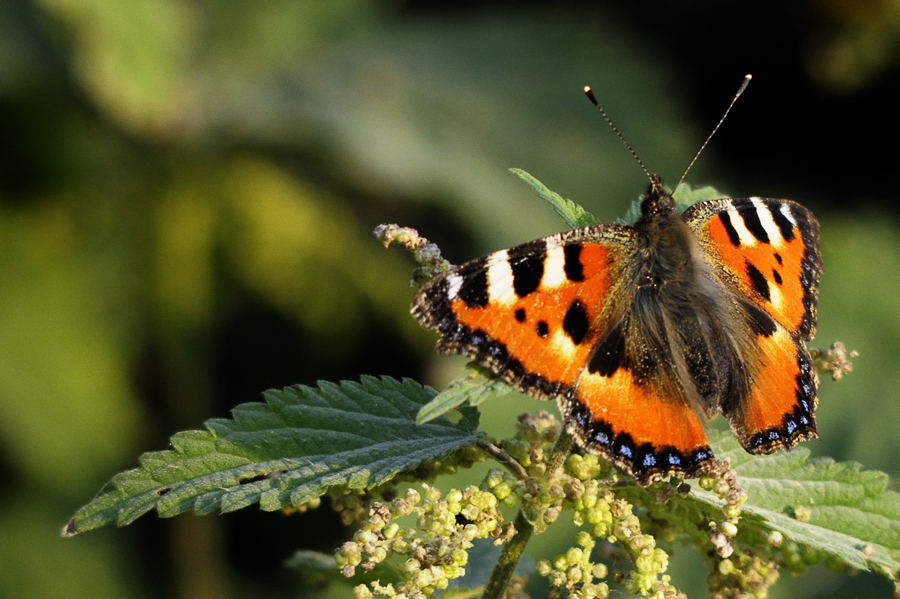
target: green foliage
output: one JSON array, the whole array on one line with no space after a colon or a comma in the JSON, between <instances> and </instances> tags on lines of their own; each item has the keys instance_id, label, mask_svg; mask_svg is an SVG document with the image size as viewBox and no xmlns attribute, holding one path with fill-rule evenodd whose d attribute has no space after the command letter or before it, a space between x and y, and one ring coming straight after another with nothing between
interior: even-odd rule
<instances>
[{"instance_id":1,"label":"green foliage","mask_svg":"<svg viewBox=\"0 0 900 599\"><path fill-rule=\"evenodd\" d=\"M827 458L810 459L808 449L800 448L768 456L754 456L745 452L731 434L723 433L710 441L718 459L727 459L734 468L741 486L747 493L746 502L741 504L740 539L750 546L761 544L772 531L777 531L788 541L801 544L817 555L817 562L829 558L831 562L862 570L874 570L894 578L900 567L900 494L887 490L888 475L875 471L864 471L858 463L837 463ZM712 491L694 487L689 495L672 497L664 506L652 507L653 516L662 520L703 522L721 511L726 502ZM652 505L651 491L635 488L626 492L625 496L638 503Z\"/></svg>"},{"instance_id":2,"label":"green foliage","mask_svg":"<svg viewBox=\"0 0 900 599\"><path fill-rule=\"evenodd\" d=\"M78 511L63 532L68 536L114 522L122 526L153 509L166 518L192 509L200 515L215 511L230 512L258 502L263 510L270 511L303 504L336 487L352 490L372 489L403 472L443 457L476 441L477 413L469 409L456 425L444 418L425 425L415 425L415 415L436 393L409 380L401 382L388 378L364 377L360 383L321 383L317 389L301 386L265 392L266 403L245 404L233 409L233 420L216 419L206 422L207 430L182 432L170 439L174 449L142 455L141 467L121 474L111 480L111 488Z\"/></svg>"},{"instance_id":3,"label":"green foliage","mask_svg":"<svg viewBox=\"0 0 900 599\"><path fill-rule=\"evenodd\" d=\"M679 64L634 41L644 30L591 7L592 18L535 5L514 11L441 12L427 15L368 0L229 2L182 2L178 0L24 0L0 3L0 72L6 154L0 184L0 469L6 474L0 513L0 595L22 597L142 596L164 587L168 594L226 596L252 584L257 595L272 576L253 579L238 564L250 552L277 551L264 541L226 550L221 535L266 535L247 518L179 518L166 523L171 553L134 554L135 531L105 530L62 544L54 533L74 508L145 447L283 381L337 380L347 372L381 372L386 359L401 373L433 347L432 338L407 316L409 269L396 253L370 251L367 222L385 206L400 219L425 212L441 214L477 253L550 233L559 222L504 171L510 164L526 165L569 197L585 198L601 220L612 220L643 184L641 174L578 91L590 82L649 166L667 177L680 172L705 130L682 102L700 88L672 90ZM835 215L819 208L827 273L820 298L821 336L853 342L866 358L851 378L822 395L818 450L894 472L900 403L891 401L900 376L893 363L900 338L900 295L896 288L900 233L882 211L858 212L869 192L827 184L800 162L770 178L750 169L717 172L732 185L743 175L742 192L791 192L796 199L854 208ZM861 3L835 14L831 3L809 7L819 19L803 45L810 74L818 82L843 72L843 91L878 82L892 48L887 20ZM492 403L489 423L512 421L523 397ZM685 23L704 27L699 3ZM715 160L703 160L693 173L707 177ZM377 352L383 361L353 364ZM145 571L155 572L151 592Z\"/></svg>"},{"instance_id":4,"label":"green foliage","mask_svg":"<svg viewBox=\"0 0 900 599\"><path fill-rule=\"evenodd\" d=\"M729 459L737 472L742 486L748 491L749 499L743 507L744 517L741 523L743 528L757 527L764 532L779 530L786 538L831 556L848 566L862 570L875 569L884 573L900 571L900 494L888 490L888 476L882 472L863 470L860 464L853 462L838 463L828 458L810 459L808 450L801 447L790 452L766 456L752 456L741 449L736 439L727 436L714 445L717 456ZM699 500L719 505L708 492L699 490L691 495Z\"/></svg>"},{"instance_id":5,"label":"green foliage","mask_svg":"<svg viewBox=\"0 0 900 599\"><path fill-rule=\"evenodd\" d=\"M539 196L550 204L551 206L570 228L578 228L597 223L597 221L590 213L584 210L581 206L570 200L564 198L558 194L550 190L538 180L521 169L512 168L511 171L532 187Z\"/></svg>"},{"instance_id":6,"label":"green foliage","mask_svg":"<svg viewBox=\"0 0 900 599\"><path fill-rule=\"evenodd\" d=\"M417 416L416 423L423 423L432 420L465 403L473 407L478 405L492 398L515 392L509 385L476 363L472 362L467 365L469 375L451 382L444 391L440 392L437 396L422 408Z\"/></svg>"},{"instance_id":7,"label":"green foliage","mask_svg":"<svg viewBox=\"0 0 900 599\"><path fill-rule=\"evenodd\" d=\"M408 380L366 377L360 383L320 384L318 389L299 386L265 393L267 402L236 407L232 418L207 421L207 430L181 433L172 438L173 450L142 455L142 467L116 476L109 489L79 511L63 531L68 536L113 522L124 525L154 508L164 518L192 509L199 514L234 511L258 502L264 511L313 503L324 494L371 493L368 510L356 500L336 500L347 521L360 520L358 532L336 554L337 565L348 579L360 568L369 582L354 589L357 597L429 595L463 574L474 539L492 537L505 546L483 596L500 597L531 534L542 532L568 509L577 525L588 527L564 556L540 562L538 570L557 592L603 597L610 593L606 566L591 560L596 537L616 544L635 569L624 578L624 590L644 596L681 597L666 574L668 555L647 531L668 539L683 538L716 556L710 586L717 590L736 588L762 593L776 580L779 565L799 569L804 564L824 561L849 568L873 570L896 582L900 561L900 495L887 490L887 475L827 459L810 460L807 449L767 456L748 455L730 434L711 441L721 465L694 489L677 481L646 488L617 478L593 456L568 455L573 440L548 413L520 418L516 438L482 446L510 471L492 470L479 487L450 490L444 498L438 489L423 484L423 495L412 489L387 504L380 503L377 488L426 463L443 459L478 440L476 405L512 389L476 365L470 365L470 374L439 394ZM551 191L525 172L514 170L572 226L584 226L594 219L581 208ZM320 553L298 553L290 563L306 572L320 572L328 563ZM678 201L699 201L718 194L710 188L692 191L685 186ZM501 504L520 509L514 527L502 526ZM417 526L405 529L392 520L415 513ZM455 424L443 415L457 407L463 416ZM387 558L405 555L403 568Z\"/></svg>"}]
</instances>

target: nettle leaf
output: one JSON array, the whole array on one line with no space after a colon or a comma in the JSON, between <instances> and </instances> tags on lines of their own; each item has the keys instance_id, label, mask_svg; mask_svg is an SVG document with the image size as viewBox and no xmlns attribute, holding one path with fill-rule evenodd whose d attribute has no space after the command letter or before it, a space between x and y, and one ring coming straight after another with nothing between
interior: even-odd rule
<instances>
[{"instance_id":1,"label":"nettle leaf","mask_svg":"<svg viewBox=\"0 0 900 599\"><path fill-rule=\"evenodd\" d=\"M719 459L729 458L738 475L738 483L749 492L749 500L742 507L741 528L758 527L764 531L779 530L786 538L824 552L857 569L876 570L895 579L900 563L900 494L887 490L888 475L877 471L864 471L860 464L852 462L839 463L827 458L810 459L808 450L801 448L768 456L752 456L741 449L736 439L728 436L712 444ZM721 507L722 503L714 495L696 487L691 496L711 506Z\"/></svg>"},{"instance_id":2,"label":"nettle leaf","mask_svg":"<svg viewBox=\"0 0 900 599\"><path fill-rule=\"evenodd\" d=\"M428 422L466 403L470 406L474 407L494 397L500 397L517 391L487 369L474 362L470 362L467 366L469 373L466 377L455 380L448 385L447 389L441 392L420 410L416 420L418 424Z\"/></svg>"},{"instance_id":3,"label":"nettle leaf","mask_svg":"<svg viewBox=\"0 0 900 599\"><path fill-rule=\"evenodd\" d=\"M388 377L362 377L361 382L319 383L318 388L298 386L264 392L265 403L246 403L232 410L232 419L212 419L205 423L206 429L179 433L171 438L172 449L144 454L140 459L141 467L117 475L100 495L78 511L63 530L65 537L108 524L126 525L154 508L164 518L193 509L198 514L235 511L258 502L263 510L270 511L303 504L336 487L358 490L372 488L425 462L441 458L478 440L478 413L473 407L459 410L464 415L456 424L444 417L420 426L415 423L416 413L436 395L435 391L406 378L401 382Z\"/></svg>"},{"instance_id":4,"label":"nettle leaf","mask_svg":"<svg viewBox=\"0 0 900 599\"><path fill-rule=\"evenodd\" d=\"M550 190L537 179L521 169L515 168L509 170L519 177L535 190L540 197L549 203L552 207L565 221L570 228L578 228L598 223L596 218L573 201L564 198L558 194Z\"/></svg>"}]
</instances>

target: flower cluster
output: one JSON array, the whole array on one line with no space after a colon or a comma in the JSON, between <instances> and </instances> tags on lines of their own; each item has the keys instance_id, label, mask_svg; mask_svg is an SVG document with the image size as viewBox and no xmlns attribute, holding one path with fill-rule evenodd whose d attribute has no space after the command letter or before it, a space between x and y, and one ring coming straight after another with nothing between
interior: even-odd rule
<instances>
[{"instance_id":1,"label":"flower cluster","mask_svg":"<svg viewBox=\"0 0 900 599\"><path fill-rule=\"evenodd\" d=\"M578 547L574 547L552 561L541 561L537 571L550 579L551 595L581 598L606 597L610 590L605 582L595 583L593 579L603 579L607 577L606 565L591 562L590 555L597 537L619 545L622 551L634 565L634 569L626 575L619 573L609 578L615 582L624 582L625 591L647 597L670 599L683 596L671 585L669 576L664 574L668 565L668 554L656 546L655 537L642 533L639 519L634 515L631 504L614 496L609 490L603 489L597 480L576 480L579 484L574 484L569 488L575 493L565 502L573 511L573 521L580 526L590 526L590 532L580 531L577 540ZM578 470L591 471L591 462L597 459L590 456L583 457L572 455L567 462L567 471Z\"/></svg>"},{"instance_id":2,"label":"flower cluster","mask_svg":"<svg viewBox=\"0 0 900 599\"><path fill-rule=\"evenodd\" d=\"M572 510L574 524L588 529L579 533L576 546L554 559L540 562L538 572L549 579L551 596L564 596L582 599L608 597L607 567L590 559L597 538L619 544L623 553L634 565L634 570L621 577L626 590L646 597L673 598L679 596L665 573L668 563L668 555L656 546L654 537L642 533L639 520L633 513L631 504L617 497L608 489L616 480L614 472L606 462L593 455L569 454L562 468L555 471L547 468L550 446L558 438L561 428L557 420L545 412L521 417L515 439L502 443L502 447L526 469L527 476L519 479L496 469L490 473L484 486L506 505L513 505L517 500L521 502L523 514L538 532L555 520L565 510Z\"/></svg>"},{"instance_id":3,"label":"flower cluster","mask_svg":"<svg viewBox=\"0 0 900 599\"><path fill-rule=\"evenodd\" d=\"M360 495L345 491L331 500L345 518L361 522L358 532L336 552L336 562L347 578L360 571L368 573L390 556L404 556L398 573L355 587L356 599L421 599L447 586L449 581L464 575L473 539L490 537L498 546L518 537L516 527L504 523L499 507L516 508L537 534L569 509L575 524L581 528L574 546L555 558L539 562L537 572L549 580L549 596L585 599L609 597L611 583L621 584L626 592L653 599L675 599L683 596L671 583L667 571L669 555L657 545L657 539L668 542L689 537L707 550L711 542L713 560L709 583L715 598L765 597L769 586L777 579L779 566L797 570L817 557L776 533L761 538L768 550L740 551L733 546L747 492L739 486L734 469L725 461L699 480L699 486L723 500L722 518L711 518L698 530L693 514L704 517L690 501L683 501L690 493L690 485L675 478L648 490L618 479L615 469L597 456L561 453L554 444L563 445L561 424L546 412L520 416L515 437L495 443L485 438L476 446L409 474L415 477L450 471L458 464L471 463L491 454L504 468L491 469L480 486L445 492L423 483L421 493L411 488L398 498L396 486L387 485ZM598 560L598 542L604 559L614 555L633 565L631 571L610 570ZM416 525L406 528L394 520L403 516L414 516ZM636 515L632 504L642 506ZM752 527L746 534L759 535Z\"/></svg>"},{"instance_id":4,"label":"flower cluster","mask_svg":"<svg viewBox=\"0 0 900 599\"><path fill-rule=\"evenodd\" d=\"M738 486L736 473L726 459L711 475L700 477L699 486L704 489L714 493L725 502L722 510L727 519L720 524L710 521L708 535L717 555L724 560L730 557L734 551L730 539L734 538L738 532L737 526L742 510L741 506L747 501L748 495L746 490Z\"/></svg>"},{"instance_id":5,"label":"flower cluster","mask_svg":"<svg viewBox=\"0 0 900 599\"><path fill-rule=\"evenodd\" d=\"M764 599L768 593L768 589L779 577L778 568L774 560L745 552L720 561L710 574L708 581L714 599Z\"/></svg>"},{"instance_id":6,"label":"flower cluster","mask_svg":"<svg viewBox=\"0 0 900 599\"><path fill-rule=\"evenodd\" d=\"M450 490L443 499L439 489L423 484L422 494L410 487L402 497L385 504L374 501L369 509L369 518L363 521L351 541L344 543L336 554L336 562L345 576L352 577L358 568L365 572L371 572L375 566L392 555L407 556L402 568L402 580L394 584L382 585L379 581L355 587L355 596L359 599L378 597L402 599L419 599L447 586L449 581L464 575L473 539L489 537L499 529L502 519L496 496L472 486L462 490ZM407 515L416 515L415 527L403 528L393 519Z\"/></svg>"},{"instance_id":7,"label":"flower cluster","mask_svg":"<svg viewBox=\"0 0 900 599\"><path fill-rule=\"evenodd\" d=\"M548 577L551 585L548 594L551 598L560 596L564 588L568 597L575 599L605 599L609 594L609 588L606 582L594 583L595 579L601 580L606 578L608 574L607 567L603 564L595 564L591 562L590 556L595 544L594 538L586 532L582 531L578 535L576 540L578 547L572 547L564 554L557 556L552 562L545 560L539 562L537 570L540 575Z\"/></svg>"}]
</instances>

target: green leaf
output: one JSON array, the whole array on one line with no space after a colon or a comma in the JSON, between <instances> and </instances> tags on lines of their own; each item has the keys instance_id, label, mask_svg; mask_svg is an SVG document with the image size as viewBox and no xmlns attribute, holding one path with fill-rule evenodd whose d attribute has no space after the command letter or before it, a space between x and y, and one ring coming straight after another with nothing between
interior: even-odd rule
<instances>
[{"instance_id":1,"label":"green leaf","mask_svg":"<svg viewBox=\"0 0 900 599\"><path fill-rule=\"evenodd\" d=\"M119 474L111 481L110 488L78 511L62 532L66 537L114 522L121 527L154 508L162 518L193 510L199 514L236 511L259 501L261 509L268 511L299 505L321 496L333 486L356 490L376 487L403 471L411 470L428 461L438 459L478 440L476 409L462 409L463 417L456 425L445 418L420 426L414 420L420 408L434 397L435 391L408 379L400 382L390 378L363 377L361 382L319 383L318 388L299 386L265 392L266 403L246 403L232 410L233 419L213 419L206 423L207 430L180 432L171 438L173 449L143 454L140 468Z\"/></svg>"},{"instance_id":2,"label":"green leaf","mask_svg":"<svg viewBox=\"0 0 900 599\"><path fill-rule=\"evenodd\" d=\"M297 550L291 557L285 560L284 565L289 568L297 570L303 574L308 575L318 575L336 581L346 578L341 573L337 566L334 554L330 554L309 550Z\"/></svg>"},{"instance_id":3,"label":"green leaf","mask_svg":"<svg viewBox=\"0 0 900 599\"><path fill-rule=\"evenodd\" d=\"M697 188L692 188L689 184L683 183L673 192L673 199L675 200L679 210L682 211L688 207L698 202L719 199L727 196L710 186L706 186Z\"/></svg>"},{"instance_id":4,"label":"green leaf","mask_svg":"<svg viewBox=\"0 0 900 599\"><path fill-rule=\"evenodd\" d=\"M593 215L585 211L582 207L570 200L564 198L549 189L538 180L526 172L520 169L514 168L509 170L531 186L541 198L548 202L551 206L565 221L570 228L578 228L594 224L597 222Z\"/></svg>"},{"instance_id":5,"label":"green leaf","mask_svg":"<svg viewBox=\"0 0 900 599\"><path fill-rule=\"evenodd\" d=\"M738 484L747 490L750 499L742 507L741 528L756 527L764 531L779 530L786 538L826 553L854 568L879 570L893 578L900 566L900 494L887 490L888 476L880 471L863 471L860 464L852 462L837 463L827 458L810 459L808 450L801 448L768 456L753 456L743 451L735 438L728 436L712 444L719 459L729 458L738 475ZM722 502L713 494L696 487L690 496L710 506L721 507ZM798 511L809 517L797 518Z\"/></svg>"},{"instance_id":6,"label":"green leaf","mask_svg":"<svg viewBox=\"0 0 900 599\"><path fill-rule=\"evenodd\" d=\"M432 420L467 402L472 407L476 406L491 398L505 395L516 391L501 379L476 363L472 362L467 365L469 372L468 376L455 380L448 385L447 389L441 392L431 401L420 409L415 422L421 424Z\"/></svg>"}]
</instances>

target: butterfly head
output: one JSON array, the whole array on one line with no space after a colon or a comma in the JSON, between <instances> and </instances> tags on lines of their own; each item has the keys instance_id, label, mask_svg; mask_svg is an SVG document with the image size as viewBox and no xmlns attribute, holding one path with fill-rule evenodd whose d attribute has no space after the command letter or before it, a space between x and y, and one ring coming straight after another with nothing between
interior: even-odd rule
<instances>
[{"instance_id":1,"label":"butterfly head","mask_svg":"<svg viewBox=\"0 0 900 599\"><path fill-rule=\"evenodd\" d=\"M649 176L651 181L647 191L642 200L641 205L641 213L643 217L647 217L662 214L672 213L675 209L675 202L671 194L664 189L661 178L654 174Z\"/></svg>"}]
</instances>

